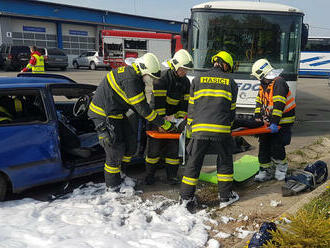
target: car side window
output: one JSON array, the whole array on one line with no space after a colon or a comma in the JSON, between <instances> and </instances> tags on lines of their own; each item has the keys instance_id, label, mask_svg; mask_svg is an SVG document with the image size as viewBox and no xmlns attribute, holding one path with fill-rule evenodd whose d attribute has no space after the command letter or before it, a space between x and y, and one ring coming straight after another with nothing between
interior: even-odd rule
<instances>
[{"instance_id":1,"label":"car side window","mask_svg":"<svg viewBox=\"0 0 330 248\"><path fill-rule=\"evenodd\" d=\"M42 123L47 121L47 116L43 99L39 90L15 90L17 91L0 92L0 126L4 125L21 124L36 123L40 122Z\"/></svg>"}]
</instances>

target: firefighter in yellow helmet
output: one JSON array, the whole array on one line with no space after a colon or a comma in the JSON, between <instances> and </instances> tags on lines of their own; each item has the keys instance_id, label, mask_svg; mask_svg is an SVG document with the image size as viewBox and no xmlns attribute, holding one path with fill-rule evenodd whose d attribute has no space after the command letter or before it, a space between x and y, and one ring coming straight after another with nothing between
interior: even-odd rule
<instances>
[{"instance_id":1,"label":"firefighter in yellow helmet","mask_svg":"<svg viewBox=\"0 0 330 248\"><path fill-rule=\"evenodd\" d=\"M151 107L156 111L158 115L163 116L177 123L177 127L184 127L186 122L184 119L187 114L189 96L190 82L186 75L189 70L193 69L193 61L191 56L186 50L182 49L174 54L173 58L166 62L169 68L169 69L162 71L160 79L154 81L151 98ZM180 162L178 155L179 144L178 140L161 140L148 137L147 143L146 170L145 184L152 185L155 181L155 173L162 157L164 158L167 177L167 182L170 184L177 184L181 182L177 179L177 173ZM157 126L152 124L148 126L150 130L157 130Z\"/></svg>"},{"instance_id":2,"label":"firefighter in yellow helmet","mask_svg":"<svg viewBox=\"0 0 330 248\"><path fill-rule=\"evenodd\" d=\"M261 82L256 100L255 116L256 120L263 121L266 125L267 123L272 134L261 134L259 137L259 152L258 157L260 165L260 171L255 177L255 181L261 182L270 180L275 177L278 180L284 180L288 169L288 165L286 157L285 146L290 144L291 138L291 127L295 120L295 109L296 105L295 100L284 78L280 76L283 70L284 69L274 69L267 59L259 59L253 64L251 75L255 76ZM280 125L282 129L278 129Z\"/></svg>"},{"instance_id":3,"label":"firefighter in yellow helmet","mask_svg":"<svg viewBox=\"0 0 330 248\"><path fill-rule=\"evenodd\" d=\"M196 199L194 195L205 154L217 154L217 174L219 190L220 208L223 208L239 199L238 193L232 191L233 173L233 147L231 133L231 127L235 117L236 103L238 88L230 73L232 71L234 63L231 55L225 51L221 51L212 57L213 68L194 78L190 90L190 96L188 110L188 124L192 132L192 138L187 146L188 160L183 175L180 193L180 202L191 211L196 207Z\"/></svg>"},{"instance_id":4,"label":"firefighter in yellow helmet","mask_svg":"<svg viewBox=\"0 0 330 248\"><path fill-rule=\"evenodd\" d=\"M159 61L155 55L151 53L147 53L136 60L131 66L124 66L110 71L97 88L89 107L88 115L94 122L99 138L100 145L104 148L106 155L106 162L104 168L104 172L106 185L110 190L115 191L119 190L122 180L120 173L121 162L128 162L136 151L131 149L132 140L130 140L133 131L127 119L126 113L129 109L133 109L138 114L164 131L170 131L175 128L173 124L157 114L155 111L150 108L146 100L145 91L145 84L159 78L161 73Z\"/></svg>"},{"instance_id":5,"label":"firefighter in yellow helmet","mask_svg":"<svg viewBox=\"0 0 330 248\"><path fill-rule=\"evenodd\" d=\"M35 46L31 46L30 48L31 56L30 60L27 66L20 71L23 72L27 72L30 68L32 71L32 73L44 73L45 69L44 68L44 57L38 52L36 47Z\"/></svg>"}]
</instances>

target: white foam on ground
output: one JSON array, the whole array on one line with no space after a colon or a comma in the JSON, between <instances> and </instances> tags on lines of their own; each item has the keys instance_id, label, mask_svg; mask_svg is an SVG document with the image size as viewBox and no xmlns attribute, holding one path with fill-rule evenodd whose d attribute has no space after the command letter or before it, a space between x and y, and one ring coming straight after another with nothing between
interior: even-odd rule
<instances>
[{"instance_id":1,"label":"white foam on ground","mask_svg":"<svg viewBox=\"0 0 330 248\"><path fill-rule=\"evenodd\" d=\"M178 204L163 197L159 197L152 200L142 201L142 199L134 194L134 190L130 181L126 182L121 189L121 193L107 192L104 184L96 184L90 183L76 190L65 199L58 199L52 202L43 202L31 199L25 199L0 203L0 248L56 248L60 247L71 248L145 248L149 247L156 248L184 248L204 247L208 240L208 236L206 222L210 220L206 211L201 211L195 214L191 214L184 208ZM216 247L215 243L212 241L208 247Z\"/></svg>"}]
</instances>

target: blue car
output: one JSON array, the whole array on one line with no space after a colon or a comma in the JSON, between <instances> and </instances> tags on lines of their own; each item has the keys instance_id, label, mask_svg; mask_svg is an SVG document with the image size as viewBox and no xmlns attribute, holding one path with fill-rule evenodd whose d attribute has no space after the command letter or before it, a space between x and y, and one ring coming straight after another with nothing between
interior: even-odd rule
<instances>
[{"instance_id":1,"label":"blue car","mask_svg":"<svg viewBox=\"0 0 330 248\"><path fill-rule=\"evenodd\" d=\"M14 77L0 77L0 201L4 200L8 193L17 193L32 187L88 175L102 171L104 164L105 156L103 148L98 143L98 139L93 122L88 118L87 113L88 106L97 86L86 84L79 84L69 78L59 75L43 74L39 75L24 73ZM136 131L136 142L137 148L136 159L131 163L141 162L144 148L141 141L142 126L136 115L132 114L130 120Z\"/></svg>"}]
</instances>

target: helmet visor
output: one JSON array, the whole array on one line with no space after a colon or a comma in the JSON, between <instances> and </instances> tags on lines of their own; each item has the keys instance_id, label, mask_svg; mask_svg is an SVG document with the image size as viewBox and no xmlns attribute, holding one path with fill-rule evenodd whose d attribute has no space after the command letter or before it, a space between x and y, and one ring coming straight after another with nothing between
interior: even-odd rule
<instances>
[{"instance_id":1,"label":"helmet visor","mask_svg":"<svg viewBox=\"0 0 330 248\"><path fill-rule=\"evenodd\" d=\"M159 79L161 75L161 71L159 69L159 71L152 73L150 73L151 76L157 79Z\"/></svg>"},{"instance_id":2,"label":"helmet visor","mask_svg":"<svg viewBox=\"0 0 330 248\"><path fill-rule=\"evenodd\" d=\"M275 78L279 76L283 71L283 69L273 69L265 75L265 79L269 79L270 80Z\"/></svg>"},{"instance_id":3,"label":"helmet visor","mask_svg":"<svg viewBox=\"0 0 330 248\"><path fill-rule=\"evenodd\" d=\"M183 65L182 67L188 69L193 69L193 63L194 62L190 61L188 63Z\"/></svg>"}]
</instances>

